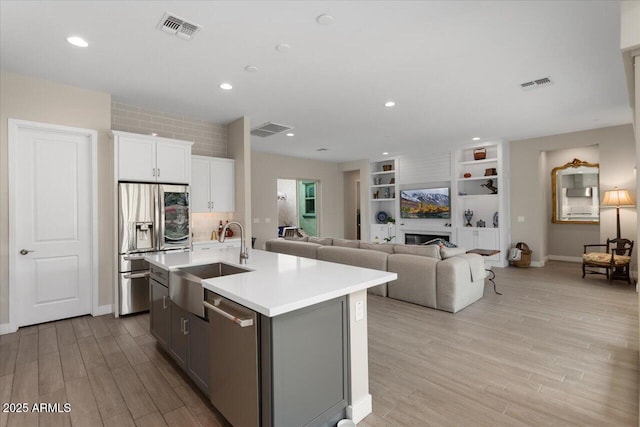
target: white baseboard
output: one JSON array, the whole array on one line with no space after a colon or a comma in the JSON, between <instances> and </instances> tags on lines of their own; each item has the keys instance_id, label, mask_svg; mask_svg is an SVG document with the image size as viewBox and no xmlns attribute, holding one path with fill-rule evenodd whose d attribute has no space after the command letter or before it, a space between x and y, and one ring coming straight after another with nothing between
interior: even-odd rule
<instances>
[{"instance_id":1,"label":"white baseboard","mask_svg":"<svg viewBox=\"0 0 640 427\"><path fill-rule=\"evenodd\" d=\"M368 394L364 396L352 405L347 406L346 411L347 417L353 421L357 424L372 412L372 395Z\"/></svg>"},{"instance_id":2,"label":"white baseboard","mask_svg":"<svg viewBox=\"0 0 640 427\"><path fill-rule=\"evenodd\" d=\"M582 258L580 257L574 257L555 255L549 255L548 258L550 260L569 262L582 263Z\"/></svg>"},{"instance_id":3,"label":"white baseboard","mask_svg":"<svg viewBox=\"0 0 640 427\"><path fill-rule=\"evenodd\" d=\"M98 306L97 310L92 313L93 316L99 316L107 314L113 313L113 306L112 304L108 304L106 305Z\"/></svg>"},{"instance_id":4,"label":"white baseboard","mask_svg":"<svg viewBox=\"0 0 640 427\"><path fill-rule=\"evenodd\" d=\"M13 328L11 324L9 323L4 323L0 324L0 335L2 335L12 333L17 331L17 328Z\"/></svg>"}]
</instances>

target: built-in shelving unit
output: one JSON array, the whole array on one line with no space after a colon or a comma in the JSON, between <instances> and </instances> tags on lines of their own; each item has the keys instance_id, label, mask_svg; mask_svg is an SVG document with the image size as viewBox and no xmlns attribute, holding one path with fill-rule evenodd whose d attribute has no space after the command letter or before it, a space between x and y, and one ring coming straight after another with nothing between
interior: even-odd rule
<instances>
[{"instance_id":1,"label":"built-in shelving unit","mask_svg":"<svg viewBox=\"0 0 640 427\"><path fill-rule=\"evenodd\" d=\"M505 219L508 220L505 199L507 193L504 160L506 156L505 152L505 145L500 142L490 142L461 149L456 152L455 161L454 184L452 190L452 199L456 206L456 216L452 224L456 229L456 244L469 249L475 248L500 250L499 254L489 257L485 261L489 264L497 266L507 266L506 258L508 249L508 230ZM470 226L466 226L465 212L473 212ZM484 221L484 227L480 226L479 221Z\"/></svg>"},{"instance_id":2,"label":"built-in shelving unit","mask_svg":"<svg viewBox=\"0 0 640 427\"><path fill-rule=\"evenodd\" d=\"M397 197L398 193L397 180L397 159L385 159L370 163L369 191L370 209L369 208L370 216L369 220L370 226L370 242L384 243L392 236L396 236L396 229L393 223L390 227L384 217L397 219ZM397 243L394 238L392 242Z\"/></svg>"}]
</instances>

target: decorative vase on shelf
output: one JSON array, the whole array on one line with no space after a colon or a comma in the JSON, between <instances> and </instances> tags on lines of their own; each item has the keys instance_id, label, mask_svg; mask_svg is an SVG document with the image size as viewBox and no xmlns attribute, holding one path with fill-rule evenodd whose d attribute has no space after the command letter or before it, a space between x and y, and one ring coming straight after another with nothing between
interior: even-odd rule
<instances>
[{"instance_id":1,"label":"decorative vase on shelf","mask_svg":"<svg viewBox=\"0 0 640 427\"><path fill-rule=\"evenodd\" d=\"M467 222L465 225L466 227L470 227L472 226L471 221L473 217L474 212L472 210L468 209L464 211L464 218L465 218Z\"/></svg>"}]
</instances>

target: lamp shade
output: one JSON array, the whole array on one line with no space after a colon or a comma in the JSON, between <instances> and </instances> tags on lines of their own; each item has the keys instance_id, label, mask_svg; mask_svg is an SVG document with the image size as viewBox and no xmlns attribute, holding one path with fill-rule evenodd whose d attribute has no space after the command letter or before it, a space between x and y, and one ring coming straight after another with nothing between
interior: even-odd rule
<instances>
[{"instance_id":1,"label":"lamp shade","mask_svg":"<svg viewBox=\"0 0 640 427\"><path fill-rule=\"evenodd\" d=\"M634 204L627 189L619 189L615 186L614 190L610 190L605 192L603 201L602 206L618 207L619 206L633 206Z\"/></svg>"}]
</instances>

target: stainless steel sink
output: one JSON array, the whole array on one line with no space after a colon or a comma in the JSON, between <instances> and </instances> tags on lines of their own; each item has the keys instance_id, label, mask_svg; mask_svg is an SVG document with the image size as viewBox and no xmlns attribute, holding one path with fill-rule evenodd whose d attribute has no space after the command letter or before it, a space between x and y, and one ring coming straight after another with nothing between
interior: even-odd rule
<instances>
[{"instance_id":1,"label":"stainless steel sink","mask_svg":"<svg viewBox=\"0 0 640 427\"><path fill-rule=\"evenodd\" d=\"M249 270L241 268L231 265L219 262L217 263L187 267L177 269L180 271L196 277L200 279L205 279L236 274L241 273L248 272Z\"/></svg>"},{"instance_id":2,"label":"stainless steel sink","mask_svg":"<svg viewBox=\"0 0 640 427\"><path fill-rule=\"evenodd\" d=\"M201 284L201 280L242 273L252 271L223 263L207 264L181 268L171 271L169 279L169 292L171 300L180 307L188 311L201 317L205 317L206 313L203 305L204 297L204 289Z\"/></svg>"}]
</instances>

